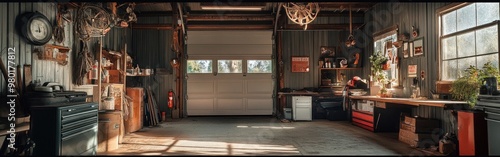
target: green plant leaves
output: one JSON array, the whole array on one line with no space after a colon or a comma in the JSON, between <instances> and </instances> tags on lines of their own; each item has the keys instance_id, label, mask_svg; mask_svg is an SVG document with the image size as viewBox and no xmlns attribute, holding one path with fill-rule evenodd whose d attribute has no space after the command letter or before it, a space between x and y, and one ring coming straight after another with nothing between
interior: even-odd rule
<instances>
[{"instance_id":1,"label":"green plant leaves","mask_svg":"<svg viewBox=\"0 0 500 157\"><path fill-rule=\"evenodd\" d=\"M470 106L471 108L475 106L479 93L479 89L483 83L484 78L489 77L493 77L491 76L497 77L499 81L500 75L498 68L494 66L491 62L486 62L480 70L476 66L471 65L466 69L464 75L453 82L450 91L454 100L466 101Z\"/></svg>"}]
</instances>

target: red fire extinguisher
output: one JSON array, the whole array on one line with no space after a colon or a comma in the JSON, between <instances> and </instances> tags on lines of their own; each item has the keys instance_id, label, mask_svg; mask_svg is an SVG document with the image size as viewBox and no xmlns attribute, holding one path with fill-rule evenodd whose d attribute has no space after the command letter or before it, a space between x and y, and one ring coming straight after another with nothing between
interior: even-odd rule
<instances>
[{"instance_id":1,"label":"red fire extinguisher","mask_svg":"<svg viewBox=\"0 0 500 157\"><path fill-rule=\"evenodd\" d=\"M168 108L172 109L173 107L174 102L173 99L174 92L171 90L168 92L168 100L169 98L168 104Z\"/></svg>"}]
</instances>

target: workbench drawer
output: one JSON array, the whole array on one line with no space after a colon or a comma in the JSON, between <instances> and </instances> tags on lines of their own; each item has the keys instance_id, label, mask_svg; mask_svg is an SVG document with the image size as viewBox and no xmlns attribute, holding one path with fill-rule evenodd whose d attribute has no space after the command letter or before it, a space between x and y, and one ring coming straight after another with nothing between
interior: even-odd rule
<instances>
[{"instance_id":1,"label":"workbench drawer","mask_svg":"<svg viewBox=\"0 0 500 157\"><path fill-rule=\"evenodd\" d=\"M373 124L370 125L369 123L361 120L355 119L353 117L353 125L355 125L362 128L369 130L373 132L374 131Z\"/></svg>"},{"instance_id":2,"label":"workbench drawer","mask_svg":"<svg viewBox=\"0 0 500 157\"><path fill-rule=\"evenodd\" d=\"M354 111L352 113L352 117L355 118L363 120L369 122L373 123L374 120L373 115L370 115L365 113Z\"/></svg>"}]
</instances>

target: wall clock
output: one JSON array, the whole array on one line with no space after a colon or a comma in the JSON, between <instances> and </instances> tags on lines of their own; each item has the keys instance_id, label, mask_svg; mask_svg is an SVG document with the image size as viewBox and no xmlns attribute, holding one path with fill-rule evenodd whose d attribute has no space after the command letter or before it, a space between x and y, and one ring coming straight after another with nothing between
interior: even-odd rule
<instances>
[{"instance_id":1,"label":"wall clock","mask_svg":"<svg viewBox=\"0 0 500 157\"><path fill-rule=\"evenodd\" d=\"M38 12L30 12L23 14L21 18L20 19L20 29L21 34L25 37L27 41L34 45L43 45L50 41L52 38L52 26L47 17L44 15Z\"/></svg>"}]
</instances>

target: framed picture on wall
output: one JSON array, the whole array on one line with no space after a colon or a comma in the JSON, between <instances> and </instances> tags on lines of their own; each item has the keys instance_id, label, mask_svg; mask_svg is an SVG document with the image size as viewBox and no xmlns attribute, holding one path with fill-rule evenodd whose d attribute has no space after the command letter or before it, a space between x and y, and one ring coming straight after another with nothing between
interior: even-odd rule
<instances>
[{"instance_id":1,"label":"framed picture on wall","mask_svg":"<svg viewBox=\"0 0 500 157\"><path fill-rule=\"evenodd\" d=\"M335 55L335 47L333 47L321 46L320 49L321 51L320 58L330 57L334 57Z\"/></svg>"},{"instance_id":2,"label":"framed picture on wall","mask_svg":"<svg viewBox=\"0 0 500 157\"><path fill-rule=\"evenodd\" d=\"M305 56L292 56L291 63L291 71L294 72L309 72L309 57Z\"/></svg>"},{"instance_id":3,"label":"framed picture on wall","mask_svg":"<svg viewBox=\"0 0 500 157\"><path fill-rule=\"evenodd\" d=\"M403 56L404 58L408 58L409 56L408 45L409 47L408 42L405 42L403 45Z\"/></svg>"},{"instance_id":4,"label":"framed picture on wall","mask_svg":"<svg viewBox=\"0 0 500 157\"><path fill-rule=\"evenodd\" d=\"M417 65L408 65L408 77L412 77L410 78L414 77L417 77Z\"/></svg>"},{"instance_id":5,"label":"framed picture on wall","mask_svg":"<svg viewBox=\"0 0 500 157\"><path fill-rule=\"evenodd\" d=\"M413 47L414 51L414 56L419 56L424 55L423 38L419 38L419 39L414 40L413 45L414 43Z\"/></svg>"}]
</instances>

